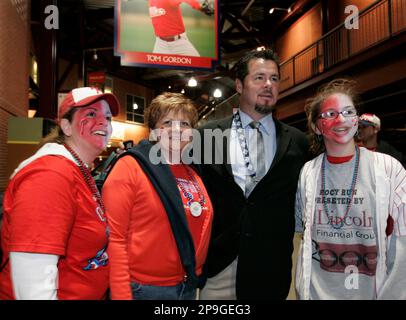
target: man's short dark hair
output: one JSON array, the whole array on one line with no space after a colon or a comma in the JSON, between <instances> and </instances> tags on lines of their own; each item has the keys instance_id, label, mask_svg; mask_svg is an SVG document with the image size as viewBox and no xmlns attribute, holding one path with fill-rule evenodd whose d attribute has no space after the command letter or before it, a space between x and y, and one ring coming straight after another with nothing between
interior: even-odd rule
<instances>
[{"instance_id":1,"label":"man's short dark hair","mask_svg":"<svg viewBox=\"0 0 406 320\"><path fill-rule=\"evenodd\" d=\"M235 75L237 79L241 80L241 82L243 82L249 71L248 69L248 65L250 61L254 59L258 59L271 60L275 62L278 68L278 72L280 75L279 60L277 53L270 49L266 49L261 51L255 50L250 51L243 56L236 64L235 67Z\"/></svg>"}]
</instances>

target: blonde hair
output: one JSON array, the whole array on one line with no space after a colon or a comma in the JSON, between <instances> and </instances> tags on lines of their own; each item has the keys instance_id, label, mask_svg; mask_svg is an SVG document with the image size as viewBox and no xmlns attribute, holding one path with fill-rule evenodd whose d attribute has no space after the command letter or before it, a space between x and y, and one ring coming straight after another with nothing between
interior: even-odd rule
<instances>
[{"instance_id":1,"label":"blonde hair","mask_svg":"<svg viewBox=\"0 0 406 320\"><path fill-rule=\"evenodd\" d=\"M358 109L358 105L360 101L359 96L355 89L356 83L354 80L342 78L332 80L332 81L320 87L314 97L307 100L306 99L305 110L307 118L307 122L308 128L310 132L310 151L316 155L324 152L325 148L323 138L317 135L315 130L317 121L319 117L321 106L327 98L334 94L340 93L347 95L351 99L357 111Z\"/></svg>"}]
</instances>

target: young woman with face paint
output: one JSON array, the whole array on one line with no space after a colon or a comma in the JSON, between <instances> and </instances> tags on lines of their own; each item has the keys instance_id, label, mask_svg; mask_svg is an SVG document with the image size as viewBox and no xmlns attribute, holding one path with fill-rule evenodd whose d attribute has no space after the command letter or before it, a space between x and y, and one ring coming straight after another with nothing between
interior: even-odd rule
<instances>
[{"instance_id":1,"label":"young woman with face paint","mask_svg":"<svg viewBox=\"0 0 406 320\"><path fill-rule=\"evenodd\" d=\"M113 94L105 94L97 89L85 87L72 90L60 105L57 126L44 140L40 149L31 157L21 163L13 174L6 191L4 199L4 220L1 236L1 243L4 254L0 269L0 299L105 299L108 284L109 262L106 250L109 234L104 205L90 173L89 166L105 148L112 132L111 118L119 113L119 103Z\"/></svg>"},{"instance_id":2,"label":"young woman with face paint","mask_svg":"<svg viewBox=\"0 0 406 320\"><path fill-rule=\"evenodd\" d=\"M299 299L406 299L404 266L406 262L406 172L398 161L390 156L358 147L354 140L358 125L357 100L354 90L355 82L339 78L320 88L315 97L307 101L306 109L313 151L319 154L316 158L306 163L301 171L296 198L296 231L303 232L297 263L296 276L296 288Z\"/></svg>"}]
</instances>

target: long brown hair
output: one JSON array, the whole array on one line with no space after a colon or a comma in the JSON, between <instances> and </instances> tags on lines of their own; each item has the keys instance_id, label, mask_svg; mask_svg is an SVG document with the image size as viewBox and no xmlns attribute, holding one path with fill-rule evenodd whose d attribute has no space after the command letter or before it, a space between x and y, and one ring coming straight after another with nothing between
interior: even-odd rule
<instances>
[{"instance_id":1,"label":"long brown hair","mask_svg":"<svg viewBox=\"0 0 406 320\"><path fill-rule=\"evenodd\" d=\"M60 125L60 121L58 121L57 125L51 130L49 134L42 139L39 144L39 147L41 147L47 143L54 143L63 144L65 141L66 137L62 130L61 126ZM75 113L79 108L71 108L70 110L63 115L62 119L66 119L70 122L72 122L73 116Z\"/></svg>"}]
</instances>

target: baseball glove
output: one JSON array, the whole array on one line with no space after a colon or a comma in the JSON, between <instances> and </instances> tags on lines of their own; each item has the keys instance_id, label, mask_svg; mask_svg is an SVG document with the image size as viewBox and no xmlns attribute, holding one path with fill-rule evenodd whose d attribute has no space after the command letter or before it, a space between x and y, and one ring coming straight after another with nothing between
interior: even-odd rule
<instances>
[{"instance_id":1,"label":"baseball glove","mask_svg":"<svg viewBox=\"0 0 406 320\"><path fill-rule=\"evenodd\" d=\"M201 11L207 15L210 16L214 15L214 9L212 5L210 4L208 0L204 0L202 4L201 5Z\"/></svg>"}]
</instances>

